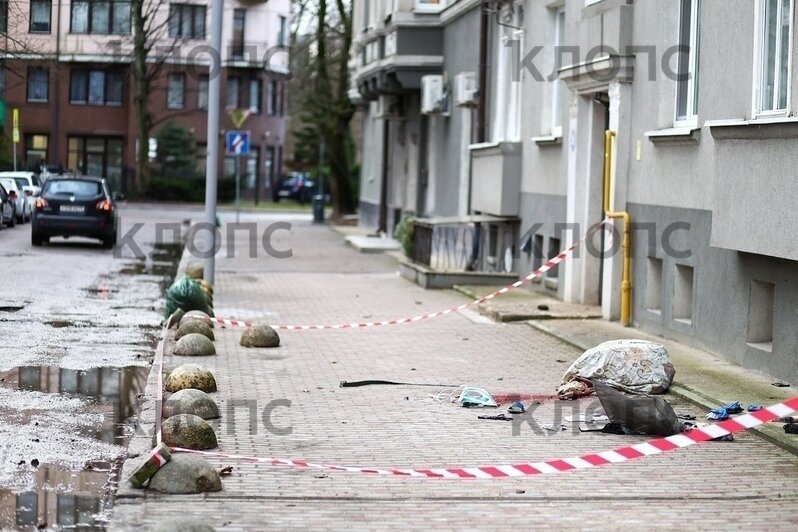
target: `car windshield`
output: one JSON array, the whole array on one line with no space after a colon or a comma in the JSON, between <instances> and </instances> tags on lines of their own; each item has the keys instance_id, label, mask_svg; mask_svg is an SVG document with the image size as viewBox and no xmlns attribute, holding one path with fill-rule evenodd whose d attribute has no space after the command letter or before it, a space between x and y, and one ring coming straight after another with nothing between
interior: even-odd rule
<instances>
[{"instance_id":1,"label":"car windshield","mask_svg":"<svg viewBox=\"0 0 798 532\"><path fill-rule=\"evenodd\" d=\"M94 197L102 194L102 187L100 182L79 180L58 180L54 181L49 181L45 186L45 194L54 195L68 195L78 197Z\"/></svg>"},{"instance_id":2,"label":"car windshield","mask_svg":"<svg viewBox=\"0 0 798 532\"><path fill-rule=\"evenodd\" d=\"M2 179L4 180L0 180L0 184L2 184L4 188L8 191L16 190L17 186L15 181L11 179Z\"/></svg>"},{"instance_id":3,"label":"car windshield","mask_svg":"<svg viewBox=\"0 0 798 532\"><path fill-rule=\"evenodd\" d=\"M30 183L27 178L15 178L15 180L19 188L21 189L25 187L31 186Z\"/></svg>"}]
</instances>

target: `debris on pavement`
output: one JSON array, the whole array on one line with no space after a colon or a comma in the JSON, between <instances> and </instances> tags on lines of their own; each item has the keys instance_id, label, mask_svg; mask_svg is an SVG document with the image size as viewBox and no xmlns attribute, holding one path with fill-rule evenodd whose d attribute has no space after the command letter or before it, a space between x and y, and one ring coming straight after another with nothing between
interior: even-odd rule
<instances>
[{"instance_id":1,"label":"debris on pavement","mask_svg":"<svg viewBox=\"0 0 798 532\"><path fill-rule=\"evenodd\" d=\"M162 467L171 459L171 454L168 447L162 443L154 449L140 466L136 468L128 479L132 486L138 489L142 489L155 474Z\"/></svg>"},{"instance_id":2,"label":"debris on pavement","mask_svg":"<svg viewBox=\"0 0 798 532\"><path fill-rule=\"evenodd\" d=\"M782 381L777 381L773 383L772 382L772 386L783 388L787 388L792 386L791 385Z\"/></svg>"},{"instance_id":3,"label":"debris on pavement","mask_svg":"<svg viewBox=\"0 0 798 532\"><path fill-rule=\"evenodd\" d=\"M498 407L499 405L487 391L481 388L477 388L466 385L462 385L455 388L446 388L436 394L430 394L430 397L439 403L448 402L455 403L459 403L466 408Z\"/></svg>"},{"instance_id":4,"label":"debris on pavement","mask_svg":"<svg viewBox=\"0 0 798 532\"><path fill-rule=\"evenodd\" d=\"M667 437L685 431L685 425L679 421L671 405L665 399L649 396L629 396L601 382L595 382L594 384L597 395L611 423L619 425L625 434L635 434Z\"/></svg>"},{"instance_id":5,"label":"debris on pavement","mask_svg":"<svg viewBox=\"0 0 798 532\"><path fill-rule=\"evenodd\" d=\"M383 380L364 380L362 381L341 381L339 385L342 388L351 388L378 385L401 386L425 387L446 388L457 388L457 385L430 384L418 383L399 382Z\"/></svg>"},{"instance_id":6,"label":"debris on pavement","mask_svg":"<svg viewBox=\"0 0 798 532\"><path fill-rule=\"evenodd\" d=\"M231 476L233 472L234 468L233 466L228 466L223 468L219 471L219 475L222 477Z\"/></svg>"},{"instance_id":7,"label":"debris on pavement","mask_svg":"<svg viewBox=\"0 0 798 532\"><path fill-rule=\"evenodd\" d=\"M761 405L758 405L752 404L747 407L747 411L750 412L757 412L762 410L765 408Z\"/></svg>"},{"instance_id":8,"label":"debris on pavement","mask_svg":"<svg viewBox=\"0 0 798 532\"><path fill-rule=\"evenodd\" d=\"M527 410L526 409L525 405L521 402L520 401L516 401L509 407L508 408L508 412L512 414L519 414L523 413Z\"/></svg>"},{"instance_id":9,"label":"debris on pavement","mask_svg":"<svg viewBox=\"0 0 798 532\"><path fill-rule=\"evenodd\" d=\"M498 415L488 415L478 416L478 420L483 420L504 421L513 421L514 418L505 414L500 414Z\"/></svg>"},{"instance_id":10,"label":"debris on pavement","mask_svg":"<svg viewBox=\"0 0 798 532\"><path fill-rule=\"evenodd\" d=\"M722 421L728 419L730 415L742 413L744 410L739 402L735 401L713 410L707 414L707 420Z\"/></svg>"},{"instance_id":11,"label":"debris on pavement","mask_svg":"<svg viewBox=\"0 0 798 532\"><path fill-rule=\"evenodd\" d=\"M786 424L783 428L786 434L798 434L798 423L788 423L790 424Z\"/></svg>"},{"instance_id":12,"label":"debris on pavement","mask_svg":"<svg viewBox=\"0 0 798 532\"><path fill-rule=\"evenodd\" d=\"M675 375L675 371L667 351L661 344L632 339L606 342L587 351L577 359L565 373L558 394L562 399L573 399L593 393L590 383L593 379L599 380L615 388L634 394L663 394L669 389Z\"/></svg>"},{"instance_id":13,"label":"debris on pavement","mask_svg":"<svg viewBox=\"0 0 798 532\"><path fill-rule=\"evenodd\" d=\"M195 310L204 312L210 316L213 316L213 311L206 295L201 286L194 280L187 276L184 276L179 279L167 290L166 299L165 317L171 316L177 309L181 309L187 312Z\"/></svg>"}]
</instances>

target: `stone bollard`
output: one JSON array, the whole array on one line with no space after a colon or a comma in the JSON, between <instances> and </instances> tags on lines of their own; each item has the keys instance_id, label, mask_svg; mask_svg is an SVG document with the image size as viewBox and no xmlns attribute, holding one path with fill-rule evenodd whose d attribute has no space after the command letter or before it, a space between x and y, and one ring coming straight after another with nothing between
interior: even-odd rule
<instances>
[{"instance_id":1,"label":"stone bollard","mask_svg":"<svg viewBox=\"0 0 798 532\"><path fill-rule=\"evenodd\" d=\"M218 447L218 443L216 435L212 428L205 420L198 416L187 414L178 414L165 420L162 425L162 434L163 442L169 446L194 450L208 450Z\"/></svg>"},{"instance_id":2,"label":"stone bollard","mask_svg":"<svg viewBox=\"0 0 798 532\"><path fill-rule=\"evenodd\" d=\"M170 494L194 494L221 491L222 487L221 479L218 473L206 459L200 456L181 454L175 454L170 461L159 470L151 479L148 486L149 490Z\"/></svg>"},{"instance_id":3,"label":"stone bollard","mask_svg":"<svg viewBox=\"0 0 798 532\"><path fill-rule=\"evenodd\" d=\"M197 416L205 420L221 418L218 406L212 398L206 393L197 389L184 389L175 393L164 402L163 409L163 418L169 418L181 414L188 414Z\"/></svg>"},{"instance_id":4,"label":"stone bollard","mask_svg":"<svg viewBox=\"0 0 798 532\"><path fill-rule=\"evenodd\" d=\"M244 347L265 348L272 348L279 347L280 343L280 338L277 332L271 327L267 325L261 325L248 328L243 332L239 343Z\"/></svg>"},{"instance_id":5,"label":"stone bollard","mask_svg":"<svg viewBox=\"0 0 798 532\"><path fill-rule=\"evenodd\" d=\"M196 389L208 393L212 393L217 391L217 384L213 375L210 371L195 364L186 364L180 366L169 373L165 380L165 391L173 393L186 389Z\"/></svg>"},{"instance_id":6,"label":"stone bollard","mask_svg":"<svg viewBox=\"0 0 798 532\"><path fill-rule=\"evenodd\" d=\"M177 330L175 338L178 340L190 334L200 334L206 337L211 341L215 341L215 336L212 328L202 321L198 320L191 320L184 322Z\"/></svg>"},{"instance_id":7,"label":"stone bollard","mask_svg":"<svg viewBox=\"0 0 798 532\"><path fill-rule=\"evenodd\" d=\"M201 334L188 334L177 341L173 354L177 356L212 356L217 354L213 343L205 336Z\"/></svg>"}]
</instances>

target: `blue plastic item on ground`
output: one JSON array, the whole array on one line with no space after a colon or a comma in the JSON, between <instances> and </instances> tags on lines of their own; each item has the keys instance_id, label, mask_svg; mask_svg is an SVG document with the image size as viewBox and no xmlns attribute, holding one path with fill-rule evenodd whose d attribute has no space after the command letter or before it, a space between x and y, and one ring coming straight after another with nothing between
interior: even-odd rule
<instances>
[{"instance_id":1,"label":"blue plastic item on ground","mask_svg":"<svg viewBox=\"0 0 798 532\"><path fill-rule=\"evenodd\" d=\"M707 420L721 421L725 420L729 418L729 412L724 408L720 408L713 410L707 414Z\"/></svg>"},{"instance_id":2,"label":"blue plastic item on ground","mask_svg":"<svg viewBox=\"0 0 798 532\"><path fill-rule=\"evenodd\" d=\"M752 404L747 407L747 411L750 412L757 412L762 410L765 408L761 405L756 405Z\"/></svg>"},{"instance_id":3,"label":"blue plastic item on ground","mask_svg":"<svg viewBox=\"0 0 798 532\"><path fill-rule=\"evenodd\" d=\"M743 408L739 402L740 401L736 401L721 407L726 410L730 414L738 414L743 412Z\"/></svg>"},{"instance_id":4,"label":"blue plastic item on ground","mask_svg":"<svg viewBox=\"0 0 798 532\"><path fill-rule=\"evenodd\" d=\"M519 414L523 413L527 410L526 409L525 405L521 402L520 401L516 401L508 408L508 412L512 414Z\"/></svg>"}]
</instances>

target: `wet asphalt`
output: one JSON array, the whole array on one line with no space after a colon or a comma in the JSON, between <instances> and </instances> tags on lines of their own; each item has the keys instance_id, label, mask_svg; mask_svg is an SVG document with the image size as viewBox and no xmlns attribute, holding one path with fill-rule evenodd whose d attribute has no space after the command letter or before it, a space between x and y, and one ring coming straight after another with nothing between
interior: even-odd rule
<instances>
[{"instance_id":1,"label":"wet asphalt","mask_svg":"<svg viewBox=\"0 0 798 532\"><path fill-rule=\"evenodd\" d=\"M0 230L0 270L3 282L0 291L0 529L103 529L112 502L120 464L131 429L130 417L135 416L147 380L163 310L163 294L174 276L183 247L171 232L164 232L162 242L156 242L156 222L177 223L200 216L198 209L122 205L119 210L123 233L137 223L144 223L134 240L141 253L130 245L112 252L87 239L55 239L41 249L30 246L30 224Z\"/></svg>"}]
</instances>

